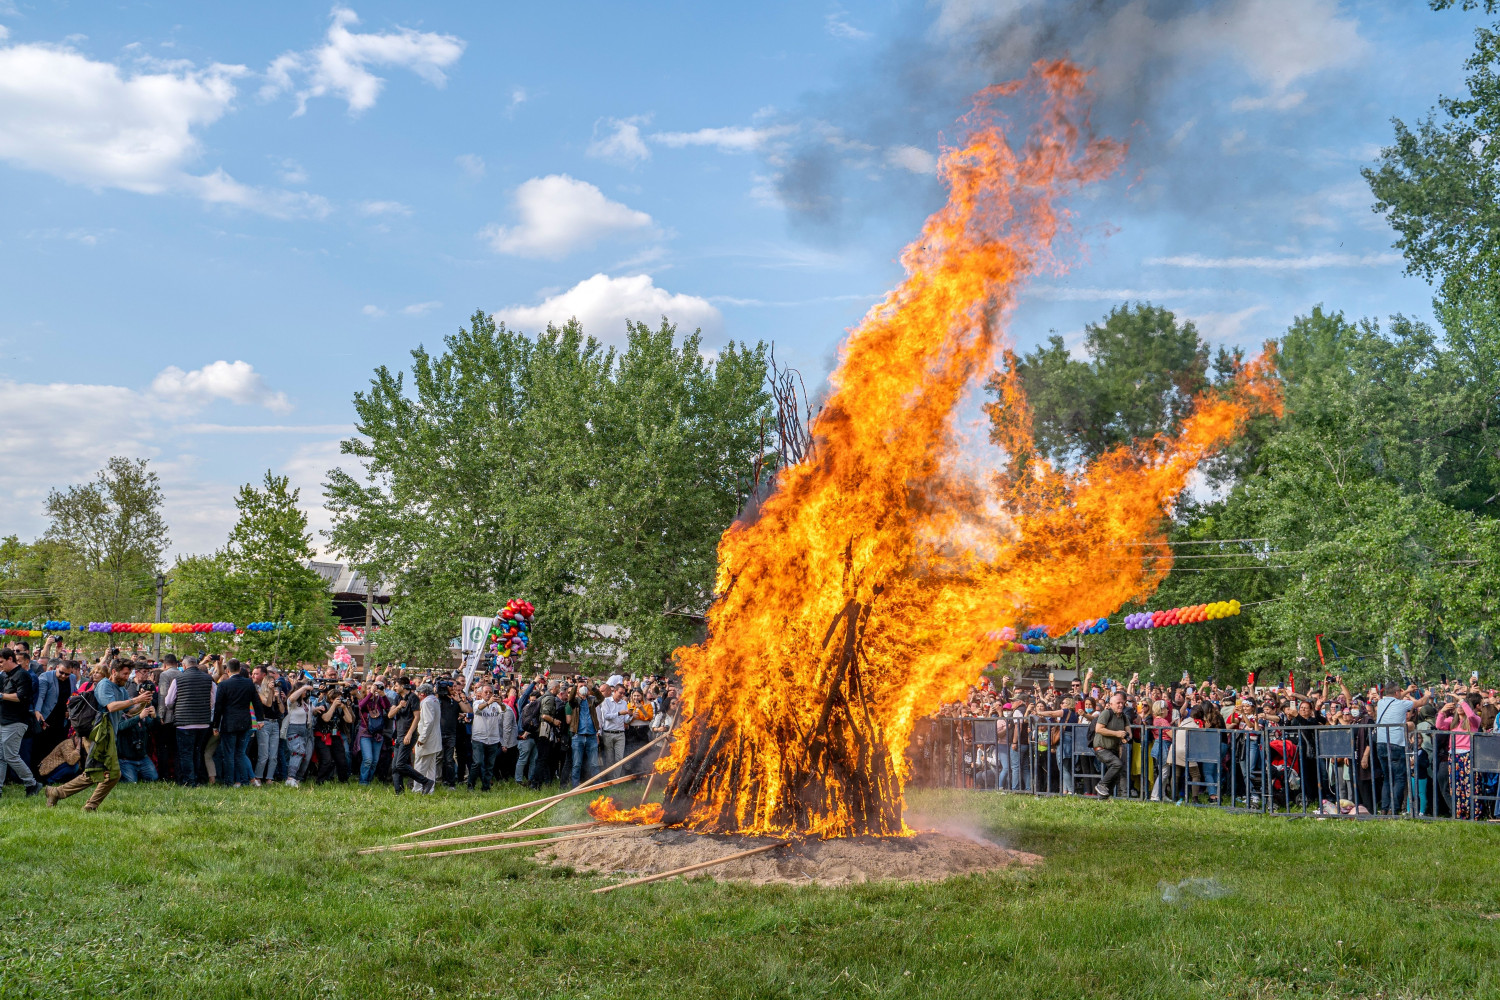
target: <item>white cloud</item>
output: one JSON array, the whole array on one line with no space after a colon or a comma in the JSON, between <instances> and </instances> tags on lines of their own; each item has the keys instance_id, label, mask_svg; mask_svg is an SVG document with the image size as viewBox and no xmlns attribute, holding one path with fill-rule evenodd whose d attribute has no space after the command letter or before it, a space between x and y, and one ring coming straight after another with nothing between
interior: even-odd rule
<instances>
[{"instance_id":1,"label":"white cloud","mask_svg":"<svg viewBox=\"0 0 1500 1000\"><path fill-rule=\"evenodd\" d=\"M347 435L353 429L340 425L278 425L244 426L193 422L189 419L205 400L195 396L167 397L158 392L111 385L18 383L0 380L0 398L7 400L6 433L0 436L0 460L8 474L0 480L0 511L5 512L0 532L32 537L45 530L44 502L47 490L89 481L112 455L149 459L162 481L165 516L170 527L174 553L210 550L222 544L235 518L233 499L237 483L256 479L275 461L237 441L231 448L247 455L239 481L215 482L205 479L190 448L206 436L267 434L283 439L296 435ZM310 517L321 516L321 490L302 496Z\"/></svg>"},{"instance_id":2,"label":"white cloud","mask_svg":"<svg viewBox=\"0 0 1500 1000\"><path fill-rule=\"evenodd\" d=\"M548 324L561 325L576 316L585 332L605 342L623 339L626 320L639 321L655 327L663 315L684 329L702 328L707 332L717 332L723 319L711 302L697 296L671 293L655 285L649 274L614 278L601 273L582 281L568 290L552 295L536 306L512 306L495 311L494 318L513 328L528 332L544 329Z\"/></svg>"},{"instance_id":3,"label":"white cloud","mask_svg":"<svg viewBox=\"0 0 1500 1000\"><path fill-rule=\"evenodd\" d=\"M762 128L743 126L730 126L714 128L704 128L689 132L673 132L655 133L649 138L668 147L708 146L723 152L742 153L756 151L768 140L792 131L793 126L782 126Z\"/></svg>"},{"instance_id":4,"label":"white cloud","mask_svg":"<svg viewBox=\"0 0 1500 1000\"><path fill-rule=\"evenodd\" d=\"M515 86L512 90L507 114L513 114L523 104L529 99L528 91L523 87Z\"/></svg>"},{"instance_id":5,"label":"white cloud","mask_svg":"<svg viewBox=\"0 0 1500 1000\"><path fill-rule=\"evenodd\" d=\"M296 116L304 113L309 99L332 94L346 100L350 115L356 115L374 106L385 81L370 71L369 66L406 68L439 89L447 83L444 69L456 62L464 52L465 42L454 36L403 28L384 33L355 33L349 29L359 23L359 17L349 8L334 6L324 44L307 52L288 52L276 58L266 70L267 81L260 90L261 99L271 100L283 93L294 92L297 102Z\"/></svg>"},{"instance_id":6,"label":"white cloud","mask_svg":"<svg viewBox=\"0 0 1500 1000\"><path fill-rule=\"evenodd\" d=\"M496 252L525 257L560 258L573 251L591 246L607 237L650 230L653 221L648 214L607 199L596 186L567 175L550 175L526 181L517 188L514 195L518 224L510 227L492 224L480 233Z\"/></svg>"},{"instance_id":7,"label":"white cloud","mask_svg":"<svg viewBox=\"0 0 1500 1000\"><path fill-rule=\"evenodd\" d=\"M593 138L585 153L592 157L629 165L650 159L651 153L641 135L640 126L647 120L644 116L624 119L603 119L595 123ZM601 124L606 130L601 135Z\"/></svg>"},{"instance_id":8,"label":"white cloud","mask_svg":"<svg viewBox=\"0 0 1500 1000\"><path fill-rule=\"evenodd\" d=\"M221 168L202 175L188 172L203 152L198 133L228 113L237 93L235 81L246 73L245 67L215 64L201 70L184 61L153 64L149 69L127 74L114 64L96 61L66 46L28 44L0 47L0 159L95 188L116 188L143 194L185 193L209 203L241 207L280 218L325 217L330 209L325 199L314 195L253 187L237 182Z\"/></svg>"},{"instance_id":9,"label":"white cloud","mask_svg":"<svg viewBox=\"0 0 1500 1000\"><path fill-rule=\"evenodd\" d=\"M834 37L847 40L862 41L871 37L870 32L859 29L848 21L846 12L842 10L837 10L825 16L825 27L828 33Z\"/></svg>"},{"instance_id":10,"label":"white cloud","mask_svg":"<svg viewBox=\"0 0 1500 1000\"><path fill-rule=\"evenodd\" d=\"M386 312L384 309L373 304L367 304L363 306L361 311L363 315L373 318L379 318L385 316Z\"/></svg>"},{"instance_id":11,"label":"white cloud","mask_svg":"<svg viewBox=\"0 0 1500 1000\"><path fill-rule=\"evenodd\" d=\"M217 398L243 405L259 405L277 413L287 413L293 408L284 393L272 391L263 378L249 363L238 360L231 362L219 360L192 371L185 371L175 366L169 366L161 371L152 382L151 391L176 403L199 407Z\"/></svg>"},{"instance_id":12,"label":"white cloud","mask_svg":"<svg viewBox=\"0 0 1500 1000\"><path fill-rule=\"evenodd\" d=\"M455 158L455 161L464 173L472 179L482 178L486 172L486 164L482 157L475 154L463 154Z\"/></svg>"},{"instance_id":13,"label":"white cloud","mask_svg":"<svg viewBox=\"0 0 1500 1000\"><path fill-rule=\"evenodd\" d=\"M428 312L442 307L443 303L439 301L428 301L411 304L406 306L401 309L402 314L409 316L421 316Z\"/></svg>"},{"instance_id":14,"label":"white cloud","mask_svg":"<svg viewBox=\"0 0 1500 1000\"><path fill-rule=\"evenodd\" d=\"M1027 292L1027 296L1049 301L1157 301L1208 294L1223 294L1223 289L1164 288L1148 289L1044 286L1034 286Z\"/></svg>"},{"instance_id":15,"label":"white cloud","mask_svg":"<svg viewBox=\"0 0 1500 1000\"><path fill-rule=\"evenodd\" d=\"M1177 29L1177 45L1188 51L1197 46L1230 48L1250 73L1278 93L1305 76L1355 63L1367 53L1368 43L1360 36L1358 21L1341 14L1339 0L1229 0L1184 18Z\"/></svg>"},{"instance_id":16,"label":"white cloud","mask_svg":"<svg viewBox=\"0 0 1500 1000\"><path fill-rule=\"evenodd\" d=\"M886 149L886 161L889 165L901 168L916 174L935 174L937 164L937 157L926 150L911 145L899 145Z\"/></svg>"},{"instance_id":17,"label":"white cloud","mask_svg":"<svg viewBox=\"0 0 1500 1000\"><path fill-rule=\"evenodd\" d=\"M1289 271L1341 267L1379 267L1400 263L1402 259L1399 254L1389 253L1357 254L1348 253L1319 253L1299 256L1283 257L1249 256L1209 257L1197 254L1191 254L1151 258L1144 261L1147 266L1168 266L1199 269L1241 269L1271 271Z\"/></svg>"},{"instance_id":18,"label":"white cloud","mask_svg":"<svg viewBox=\"0 0 1500 1000\"><path fill-rule=\"evenodd\" d=\"M394 215L407 216L412 215L412 208L397 201L372 200L360 204L360 211L364 214L370 216Z\"/></svg>"},{"instance_id":19,"label":"white cloud","mask_svg":"<svg viewBox=\"0 0 1500 1000\"><path fill-rule=\"evenodd\" d=\"M307 183L308 175L304 167L293 158L285 158L280 161L278 175L282 182L291 185L301 185Z\"/></svg>"}]
</instances>

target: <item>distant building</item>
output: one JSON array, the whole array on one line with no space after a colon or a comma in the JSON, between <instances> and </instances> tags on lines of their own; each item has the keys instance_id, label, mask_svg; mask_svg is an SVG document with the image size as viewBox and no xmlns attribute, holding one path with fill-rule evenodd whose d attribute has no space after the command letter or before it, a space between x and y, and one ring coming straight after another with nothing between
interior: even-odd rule
<instances>
[{"instance_id":1,"label":"distant building","mask_svg":"<svg viewBox=\"0 0 1500 1000\"><path fill-rule=\"evenodd\" d=\"M367 578L348 564L313 560L306 563L309 568L316 572L326 581L333 603L333 610L339 624L341 643L346 646L361 668L372 653L372 645L378 645L378 628L388 620L391 597L390 589L377 583L372 588ZM365 633L367 606L371 628L369 637Z\"/></svg>"}]
</instances>

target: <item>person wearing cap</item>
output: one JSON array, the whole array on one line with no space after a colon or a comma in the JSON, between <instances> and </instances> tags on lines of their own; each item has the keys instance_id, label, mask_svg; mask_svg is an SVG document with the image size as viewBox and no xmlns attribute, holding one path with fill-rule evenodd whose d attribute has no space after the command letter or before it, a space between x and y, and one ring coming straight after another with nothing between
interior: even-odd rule
<instances>
[{"instance_id":1,"label":"person wearing cap","mask_svg":"<svg viewBox=\"0 0 1500 1000\"><path fill-rule=\"evenodd\" d=\"M422 794L432 794L436 785L443 748L441 724L441 707L433 684L425 682L416 689L420 699L418 717L414 727L408 731L408 740L414 735L413 750L414 767L423 777L425 784L421 789Z\"/></svg>"}]
</instances>

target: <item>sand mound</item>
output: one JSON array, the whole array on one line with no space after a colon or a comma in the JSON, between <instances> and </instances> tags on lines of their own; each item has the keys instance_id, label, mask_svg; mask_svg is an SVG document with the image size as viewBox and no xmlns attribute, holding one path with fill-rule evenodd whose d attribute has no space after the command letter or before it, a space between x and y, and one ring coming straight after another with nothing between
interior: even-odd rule
<instances>
[{"instance_id":1,"label":"sand mound","mask_svg":"<svg viewBox=\"0 0 1500 1000\"><path fill-rule=\"evenodd\" d=\"M756 884L789 883L834 886L883 880L929 882L956 875L1036 864L1040 856L939 833L925 833L903 838L858 838L797 842L784 849L733 861L688 875ZM703 835L680 830L660 830L648 835L636 834L564 842L538 853L550 863L583 871L645 875L689 865L773 842L771 838Z\"/></svg>"}]
</instances>

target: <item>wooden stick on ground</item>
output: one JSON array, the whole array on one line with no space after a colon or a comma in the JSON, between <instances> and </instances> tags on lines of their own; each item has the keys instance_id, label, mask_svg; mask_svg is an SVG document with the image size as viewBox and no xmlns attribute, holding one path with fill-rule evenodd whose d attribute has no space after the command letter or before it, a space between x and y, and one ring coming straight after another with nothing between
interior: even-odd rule
<instances>
[{"instance_id":1,"label":"wooden stick on ground","mask_svg":"<svg viewBox=\"0 0 1500 1000\"><path fill-rule=\"evenodd\" d=\"M540 800L534 800L476 816L401 835L404 838L414 837L436 832L534 807L542 802L552 803L576 794L580 790L574 789ZM593 787L602 788L636 779L639 775L628 775Z\"/></svg>"},{"instance_id":2,"label":"wooden stick on ground","mask_svg":"<svg viewBox=\"0 0 1500 1000\"><path fill-rule=\"evenodd\" d=\"M597 820L579 823L509 832L433 840L414 841L370 847L356 852L362 855L465 843L471 843L574 831L600 826Z\"/></svg>"},{"instance_id":3,"label":"wooden stick on ground","mask_svg":"<svg viewBox=\"0 0 1500 1000\"><path fill-rule=\"evenodd\" d=\"M594 894L604 893L626 887L644 884L711 867L734 860L769 851L789 844L790 840L781 840L774 843L730 854L716 859L629 880L593 890Z\"/></svg>"},{"instance_id":4,"label":"wooden stick on ground","mask_svg":"<svg viewBox=\"0 0 1500 1000\"><path fill-rule=\"evenodd\" d=\"M623 779L614 779L610 782L596 783L607 774L622 766L670 737L673 733L669 732L659 737L579 784L568 795L580 794L586 791L606 787ZM540 808L513 824L508 829L515 829L546 811L567 796L559 796L544 804L540 804Z\"/></svg>"},{"instance_id":5,"label":"wooden stick on ground","mask_svg":"<svg viewBox=\"0 0 1500 1000\"><path fill-rule=\"evenodd\" d=\"M662 828L664 824L659 823L641 826L629 825L617 826L609 829L541 839L418 854L408 854L400 855L404 859L429 858L434 857L533 847L559 842L618 835L628 833L647 832Z\"/></svg>"}]
</instances>

